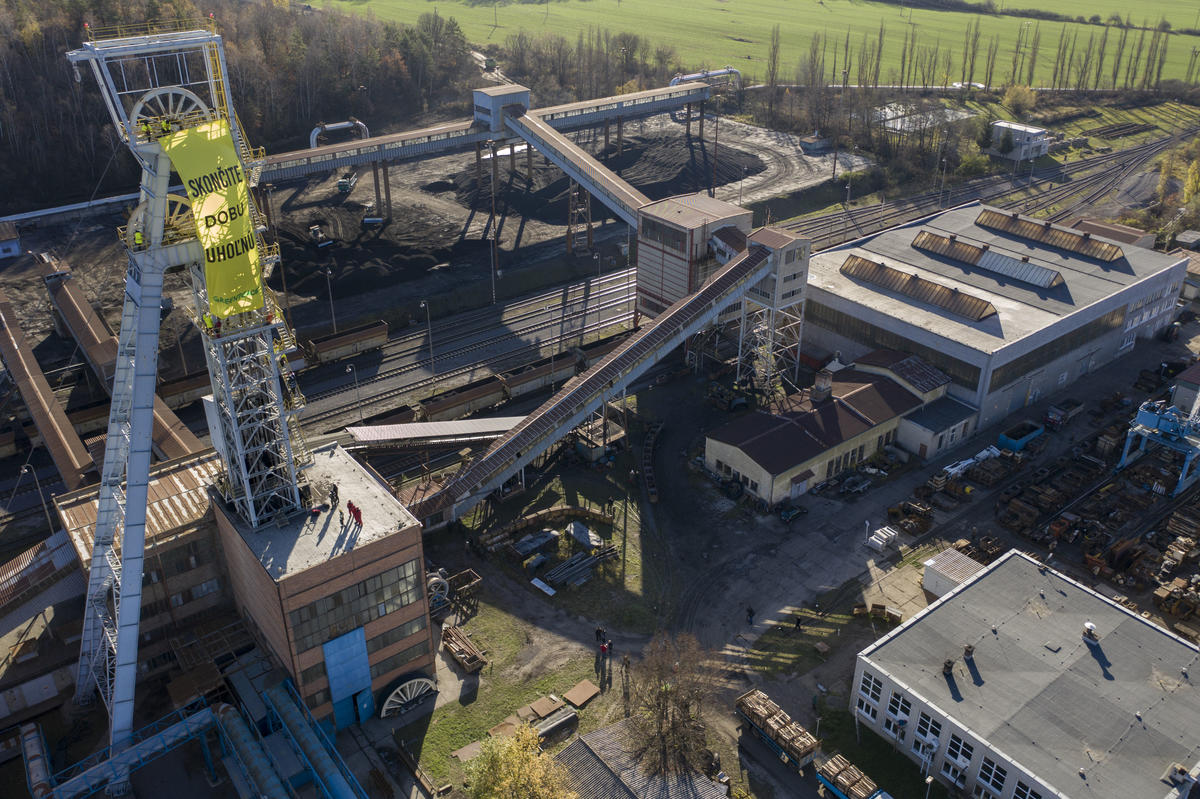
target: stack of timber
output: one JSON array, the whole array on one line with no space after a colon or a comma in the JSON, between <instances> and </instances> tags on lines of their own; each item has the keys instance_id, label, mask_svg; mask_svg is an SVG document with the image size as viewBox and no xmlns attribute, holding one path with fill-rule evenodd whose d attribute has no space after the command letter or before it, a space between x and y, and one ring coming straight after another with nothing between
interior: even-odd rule
<instances>
[{"instance_id":1,"label":"stack of timber","mask_svg":"<svg viewBox=\"0 0 1200 799\"><path fill-rule=\"evenodd\" d=\"M818 746L818 740L800 724L796 722L761 690L753 689L736 699L736 708L758 732L772 743L795 763L801 765L810 761Z\"/></svg>"},{"instance_id":2,"label":"stack of timber","mask_svg":"<svg viewBox=\"0 0 1200 799\"><path fill-rule=\"evenodd\" d=\"M596 550L595 554L577 553L562 563L550 570L544 577L545 582L555 587L567 585L578 586L590 579L593 569L602 562L616 557L618 553L616 546L609 545Z\"/></svg>"},{"instance_id":3,"label":"stack of timber","mask_svg":"<svg viewBox=\"0 0 1200 799\"><path fill-rule=\"evenodd\" d=\"M442 645L467 673L474 673L480 671L487 663L482 653L465 633L460 628L448 625L442 628Z\"/></svg>"},{"instance_id":4,"label":"stack of timber","mask_svg":"<svg viewBox=\"0 0 1200 799\"><path fill-rule=\"evenodd\" d=\"M876 784L860 770L852 764L842 755L835 755L818 768L818 775L834 786L846 796L852 799L868 799L878 791Z\"/></svg>"},{"instance_id":5,"label":"stack of timber","mask_svg":"<svg viewBox=\"0 0 1200 799\"><path fill-rule=\"evenodd\" d=\"M654 422L648 429L643 447L642 460L642 472L646 487L648 497L650 502L658 502L658 492L654 475L653 458L657 440L663 426L662 422Z\"/></svg>"}]
</instances>

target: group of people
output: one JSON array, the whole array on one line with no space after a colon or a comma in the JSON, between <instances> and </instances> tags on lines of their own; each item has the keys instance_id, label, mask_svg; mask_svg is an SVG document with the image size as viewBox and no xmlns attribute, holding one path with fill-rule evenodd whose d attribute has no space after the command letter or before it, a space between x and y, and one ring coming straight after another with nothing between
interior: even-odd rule
<instances>
[{"instance_id":1,"label":"group of people","mask_svg":"<svg viewBox=\"0 0 1200 799\"><path fill-rule=\"evenodd\" d=\"M171 120L166 117L162 117L156 126L149 119L143 118L139 126L141 132L145 139L149 141L155 138L168 135L174 132L175 128Z\"/></svg>"},{"instance_id":2,"label":"group of people","mask_svg":"<svg viewBox=\"0 0 1200 799\"><path fill-rule=\"evenodd\" d=\"M598 625L595 631L595 636L601 656L605 658L611 657L613 653L613 641L607 637L606 631L602 626Z\"/></svg>"}]
</instances>

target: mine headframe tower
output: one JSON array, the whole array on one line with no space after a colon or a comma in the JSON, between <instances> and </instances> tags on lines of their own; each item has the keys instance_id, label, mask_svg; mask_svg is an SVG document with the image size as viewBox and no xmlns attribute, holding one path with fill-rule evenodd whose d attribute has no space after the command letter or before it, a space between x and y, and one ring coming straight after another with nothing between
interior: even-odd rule
<instances>
[{"instance_id":1,"label":"mine headframe tower","mask_svg":"<svg viewBox=\"0 0 1200 799\"><path fill-rule=\"evenodd\" d=\"M222 40L211 19L106 30L89 29L83 47L66 54L81 81L81 67L91 67L115 128L142 168L139 203L119 233L129 253L118 350L88 587L75 699L86 705L98 693L110 713L112 746L126 746L132 733L152 429L163 280L168 270L187 269L193 286L192 318L201 332L213 392L207 410L212 441L222 458L223 472L215 489L252 528L300 510L305 498L301 470L312 460L296 418L304 402L286 365L286 354L296 346L270 291L262 286L262 307L216 318L206 286L204 256L189 198L169 193L173 164L159 141L163 136L226 119L249 189L256 184L264 152L250 148L230 101ZM247 204L264 279L279 258L277 245L264 242L265 225L251 195Z\"/></svg>"}]
</instances>

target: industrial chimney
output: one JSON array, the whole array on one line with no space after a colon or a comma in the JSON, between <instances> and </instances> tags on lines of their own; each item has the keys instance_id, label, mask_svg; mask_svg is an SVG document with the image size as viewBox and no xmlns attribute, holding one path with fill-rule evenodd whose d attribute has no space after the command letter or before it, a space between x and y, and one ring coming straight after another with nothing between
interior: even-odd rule
<instances>
[{"instance_id":1,"label":"industrial chimney","mask_svg":"<svg viewBox=\"0 0 1200 799\"><path fill-rule=\"evenodd\" d=\"M815 382L810 394L810 398L813 403L819 403L829 399L832 393L832 384L833 372L828 369L823 368L816 375Z\"/></svg>"}]
</instances>

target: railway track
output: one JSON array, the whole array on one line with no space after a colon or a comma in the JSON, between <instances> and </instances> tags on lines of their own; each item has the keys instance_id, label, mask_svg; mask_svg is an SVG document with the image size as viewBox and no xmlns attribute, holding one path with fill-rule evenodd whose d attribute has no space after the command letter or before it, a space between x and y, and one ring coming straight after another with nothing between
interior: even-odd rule
<instances>
[{"instance_id":1,"label":"railway track","mask_svg":"<svg viewBox=\"0 0 1200 799\"><path fill-rule=\"evenodd\" d=\"M1132 171L1163 151L1182 136L1197 134L1200 128L1192 128L1178 134L1112 153L1097 156L1039 173L1035 170L1031 181L1012 176L982 178L965 183L944 192L926 192L895 203L882 203L798 220L780 226L812 239L814 250L826 248L934 213L942 208L974 200L992 202L1024 189L1052 186L1034 197L997 203L1005 207L1023 206L1031 210L1040 210L1060 203L1074 195L1086 192L1086 196L1056 214L1058 219L1065 218L1073 211L1110 191Z\"/></svg>"},{"instance_id":2,"label":"railway track","mask_svg":"<svg viewBox=\"0 0 1200 799\"><path fill-rule=\"evenodd\" d=\"M604 280L598 285L591 283L588 287L572 286L568 298L550 309L546 304L559 301L562 296L546 295L521 303L512 314L507 312L498 317L492 312L465 319L456 314L452 323L434 329L435 361L444 360L441 350L447 351L446 359L452 354L466 351L481 342L470 342L500 326L512 328L514 334L535 332L548 326L563 325L592 314L597 310L597 301L605 308L614 301L627 302L632 294L632 270L622 270L616 277ZM383 349L382 364L421 356L429 347L427 331L423 327L418 331L404 334L389 342Z\"/></svg>"},{"instance_id":3,"label":"railway track","mask_svg":"<svg viewBox=\"0 0 1200 799\"><path fill-rule=\"evenodd\" d=\"M316 396L318 400L349 394L356 398L327 409L302 416L304 426L314 426L323 431L327 429L322 423L354 412L361 406L364 417L381 411L372 410L383 403L390 403L400 397L434 386L443 381L470 374L482 368L490 369L493 375L546 356L541 352L548 346L554 346L559 352L562 344L590 333L597 332L631 321L634 315L631 310L556 335L550 338L531 342L488 359L469 363L392 388L370 394L358 402L357 397L364 385L388 378L394 378L425 367L426 363L417 363L391 370L368 381L360 381L357 392L353 385L340 387ZM520 331L515 331L492 340L468 347L446 356L451 357L455 354L465 354L504 339L520 338ZM610 303L608 307L625 304L627 300ZM557 322L537 327L553 327Z\"/></svg>"},{"instance_id":4,"label":"railway track","mask_svg":"<svg viewBox=\"0 0 1200 799\"><path fill-rule=\"evenodd\" d=\"M541 355L544 347L561 345L565 340L630 320L633 313L624 311L614 318L586 323L586 318L630 303L633 293L633 270L625 269L584 284L561 289L520 301L500 314L499 323L513 328L498 336L485 336L498 325L494 309L483 309L454 317L434 331L438 348L432 365L428 359L413 361L380 372L359 383L359 389L445 362L558 327L560 332L551 338L521 346L484 361L455 367L382 392L371 393L363 404L365 412L395 398L489 366L495 373ZM1111 191L1182 136L1200 132L1200 128L1192 128L1176 135L1065 165L1023 184L1012 176L985 178L963 184L945 192L927 192L893 204L880 204L786 223L782 226L812 239L814 251L840 244L844 241L911 221L946 207L973 200L996 201L1019 190L1050 185L1035 196L995 203L1002 207L1040 210L1068 203L1048 218L1058 222ZM383 364L417 357L429 346L425 330L402 335L385 346ZM355 410L354 400L304 417L305 424L319 424ZM356 391L352 385L342 385L308 395L311 401L327 400ZM561 302L556 318L545 318L547 303ZM581 318L585 323L568 331L560 328ZM572 314L570 306L582 301L587 303Z\"/></svg>"}]
</instances>

